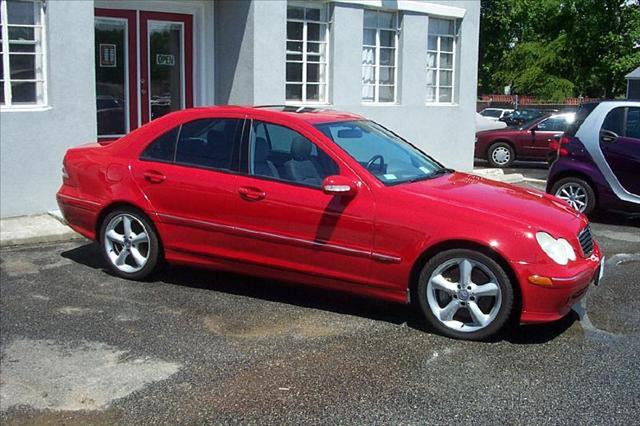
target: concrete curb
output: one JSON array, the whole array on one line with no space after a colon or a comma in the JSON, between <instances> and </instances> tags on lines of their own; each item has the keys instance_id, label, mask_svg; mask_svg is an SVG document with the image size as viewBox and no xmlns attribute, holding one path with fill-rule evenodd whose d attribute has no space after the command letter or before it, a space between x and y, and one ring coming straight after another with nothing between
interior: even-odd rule
<instances>
[{"instance_id":1,"label":"concrete curb","mask_svg":"<svg viewBox=\"0 0 640 426\"><path fill-rule=\"evenodd\" d=\"M0 220L0 247L2 248L14 246L61 242L85 238L67 226L59 211L53 211L45 214L6 218Z\"/></svg>"},{"instance_id":2,"label":"concrete curb","mask_svg":"<svg viewBox=\"0 0 640 426\"><path fill-rule=\"evenodd\" d=\"M518 173L514 173L504 174L504 171L502 169L494 168L487 168L485 169L474 169L471 173L475 175L483 177L489 179L512 184L521 183L525 181L524 175Z\"/></svg>"}]
</instances>

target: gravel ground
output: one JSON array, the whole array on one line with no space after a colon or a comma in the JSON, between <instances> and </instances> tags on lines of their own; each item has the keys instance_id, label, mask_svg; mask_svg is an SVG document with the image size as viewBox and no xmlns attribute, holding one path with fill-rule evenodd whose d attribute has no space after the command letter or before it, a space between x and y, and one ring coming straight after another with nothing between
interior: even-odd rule
<instances>
[{"instance_id":1,"label":"gravel ground","mask_svg":"<svg viewBox=\"0 0 640 426\"><path fill-rule=\"evenodd\" d=\"M605 278L567 318L552 324L516 328L492 343L470 343L448 339L432 333L414 310L404 306L238 275L185 268L171 268L147 283L130 282L106 274L96 245L85 241L0 251L0 313L1 345L0 420L3 424L265 424L453 424L636 424L640 406L640 314L634 300L640 285L640 223L609 218L605 223L593 223L593 230L608 259Z\"/></svg>"}]
</instances>

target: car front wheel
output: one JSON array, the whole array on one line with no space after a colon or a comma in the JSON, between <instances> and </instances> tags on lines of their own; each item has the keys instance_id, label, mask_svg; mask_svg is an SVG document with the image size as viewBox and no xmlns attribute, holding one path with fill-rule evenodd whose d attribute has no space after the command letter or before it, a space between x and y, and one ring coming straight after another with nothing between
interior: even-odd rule
<instances>
[{"instance_id":1,"label":"car front wheel","mask_svg":"<svg viewBox=\"0 0 640 426\"><path fill-rule=\"evenodd\" d=\"M585 180L575 177L568 177L560 180L553 185L551 192L556 196L564 200L572 207L576 210L587 215L591 214L595 208L596 202L595 192L591 186Z\"/></svg>"},{"instance_id":2,"label":"car front wheel","mask_svg":"<svg viewBox=\"0 0 640 426\"><path fill-rule=\"evenodd\" d=\"M123 208L114 211L108 214L103 221L100 234L100 242L104 258L111 272L123 278L135 280L143 279L153 272L159 261L159 242L154 228L145 215L135 209Z\"/></svg>"},{"instance_id":3,"label":"car front wheel","mask_svg":"<svg viewBox=\"0 0 640 426\"><path fill-rule=\"evenodd\" d=\"M490 164L494 167L502 168L507 167L515 160L515 152L513 148L507 143L503 142L499 142L490 146L488 153L487 158Z\"/></svg>"},{"instance_id":4,"label":"car front wheel","mask_svg":"<svg viewBox=\"0 0 640 426\"><path fill-rule=\"evenodd\" d=\"M419 303L422 311L428 321L437 332L450 337L467 340L484 340L494 335L502 329L510 317L514 300L514 291L508 276L499 264L491 258L479 252L465 249L455 249L439 253L428 261L423 268L420 275L417 289Z\"/></svg>"}]
</instances>

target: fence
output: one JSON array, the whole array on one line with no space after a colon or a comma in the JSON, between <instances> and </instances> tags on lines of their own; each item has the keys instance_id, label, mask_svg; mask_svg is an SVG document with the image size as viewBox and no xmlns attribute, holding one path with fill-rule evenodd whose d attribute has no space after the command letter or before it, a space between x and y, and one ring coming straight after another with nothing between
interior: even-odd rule
<instances>
[{"instance_id":1,"label":"fence","mask_svg":"<svg viewBox=\"0 0 640 426\"><path fill-rule=\"evenodd\" d=\"M508 95L483 95L477 103L477 111L488 107L509 108L521 108L526 107L565 110L574 110L583 103L601 100L597 98L586 98L582 97L572 98L566 98L564 102L559 103L554 101L546 101L530 96Z\"/></svg>"}]
</instances>

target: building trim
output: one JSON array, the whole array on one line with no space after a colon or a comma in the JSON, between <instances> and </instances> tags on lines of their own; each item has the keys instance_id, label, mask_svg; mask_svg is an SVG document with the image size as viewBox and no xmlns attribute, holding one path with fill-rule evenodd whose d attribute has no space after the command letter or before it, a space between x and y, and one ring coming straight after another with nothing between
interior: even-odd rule
<instances>
[{"instance_id":1,"label":"building trim","mask_svg":"<svg viewBox=\"0 0 640 426\"><path fill-rule=\"evenodd\" d=\"M423 13L435 16L451 17L456 18L463 18L466 13L466 9L455 7L423 2L414 0L327 0L328 2L352 4L361 5L367 7L373 7L396 10L409 11Z\"/></svg>"}]
</instances>

